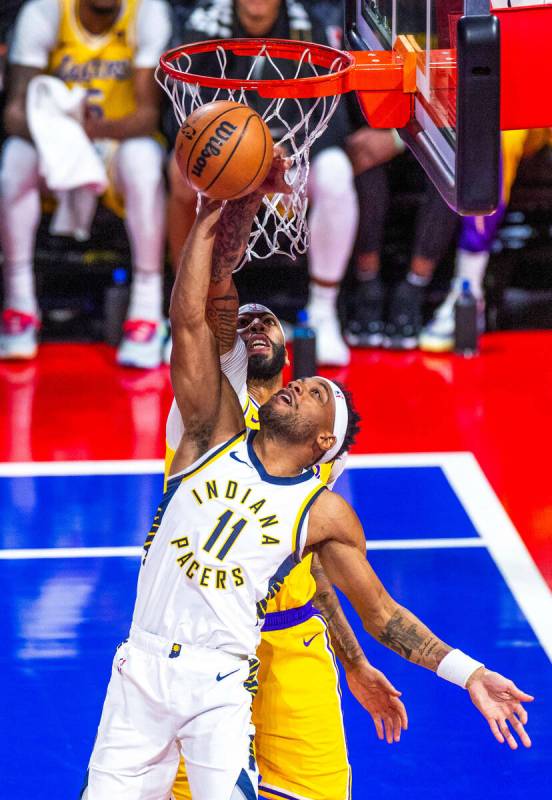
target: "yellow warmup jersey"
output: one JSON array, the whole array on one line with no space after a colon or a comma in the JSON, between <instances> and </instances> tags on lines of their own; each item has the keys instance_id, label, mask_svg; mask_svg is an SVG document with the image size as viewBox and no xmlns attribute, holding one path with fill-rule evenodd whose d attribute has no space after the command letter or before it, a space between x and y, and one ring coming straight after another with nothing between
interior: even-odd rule
<instances>
[{"instance_id":1,"label":"yellow warmup jersey","mask_svg":"<svg viewBox=\"0 0 552 800\"><path fill-rule=\"evenodd\" d=\"M61 10L58 44L51 53L47 72L58 77L70 87L83 86L88 92L88 105L99 115L108 119L116 119L134 112L136 107L132 77L135 48L137 11L141 0L123 0L119 17L105 34L95 35L84 29L77 16L78 0L59 0Z\"/></svg>"},{"instance_id":2,"label":"yellow warmup jersey","mask_svg":"<svg viewBox=\"0 0 552 800\"><path fill-rule=\"evenodd\" d=\"M311 573L312 554L304 558L287 576L278 592L268 603L266 610L267 614L301 607L310 601L315 594L316 584ZM249 397L244 413L245 420L247 428L254 430L259 429L258 411L259 407L253 398ZM327 484L331 470L331 464L322 464L315 468L319 473L318 475L320 482ZM175 453L167 444L165 459L165 480L167 476Z\"/></svg>"}]
</instances>

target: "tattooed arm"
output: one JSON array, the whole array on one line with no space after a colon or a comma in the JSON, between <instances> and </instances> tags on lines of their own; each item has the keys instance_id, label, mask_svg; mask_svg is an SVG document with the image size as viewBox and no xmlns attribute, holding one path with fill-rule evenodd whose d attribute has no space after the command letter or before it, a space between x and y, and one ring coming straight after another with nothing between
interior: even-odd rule
<instances>
[{"instance_id":1,"label":"tattooed arm","mask_svg":"<svg viewBox=\"0 0 552 800\"><path fill-rule=\"evenodd\" d=\"M232 276L233 272L239 264L244 254L251 231L253 221L261 204L264 194L278 192L287 193L290 189L284 179L285 172L290 164L276 148L271 169L266 179L257 191L236 200L228 201L223 210L218 224L212 259L211 282L206 313L208 323L218 342L220 356L228 352L233 348L236 333L239 303L238 295Z\"/></svg>"},{"instance_id":2,"label":"tattooed arm","mask_svg":"<svg viewBox=\"0 0 552 800\"><path fill-rule=\"evenodd\" d=\"M239 304L239 299L232 275L244 254L254 218L262 201L263 192L257 192L236 200L227 202L223 210L219 221L213 250L211 276L206 313L208 323L218 342L219 354L223 355L232 349L236 335Z\"/></svg>"},{"instance_id":3,"label":"tattooed arm","mask_svg":"<svg viewBox=\"0 0 552 800\"><path fill-rule=\"evenodd\" d=\"M328 626L334 651L345 670L354 668L355 664L366 658L362 649L343 611L337 595L316 554L313 554L311 572L316 583L316 593L313 599L314 604L324 617Z\"/></svg>"},{"instance_id":4,"label":"tattooed arm","mask_svg":"<svg viewBox=\"0 0 552 800\"><path fill-rule=\"evenodd\" d=\"M400 741L401 730L407 728L408 721L405 707L399 698L401 694L388 680L385 675L370 664L345 616L334 588L325 573L315 552L312 561L311 572L316 582L316 593L314 597L314 604L324 617L328 626L334 651L344 668L348 685L354 697L371 714L379 740L386 739L389 744Z\"/></svg>"},{"instance_id":5,"label":"tattooed arm","mask_svg":"<svg viewBox=\"0 0 552 800\"><path fill-rule=\"evenodd\" d=\"M366 559L366 540L359 519L349 504L342 498L332 492L325 492L317 498L310 511L306 546L318 553L323 568L329 579L345 593L361 618L365 628L377 640L410 661L435 672L452 648L438 637L410 611L399 604L388 593ZM524 728L527 721L527 712L521 703L533 701L533 697L520 690L512 681L497 673L489 670L460 653L464 666L468 665L469 672L462 675L461 684L466 687L473 703L487 721L494 736L501 743L506 741L512 749L517 749L517 743L512 733L513 729L523 745L530 748L531 741ZM454 683L458 683L457 676L450 676Z\"/></svg>"}]
</instances>

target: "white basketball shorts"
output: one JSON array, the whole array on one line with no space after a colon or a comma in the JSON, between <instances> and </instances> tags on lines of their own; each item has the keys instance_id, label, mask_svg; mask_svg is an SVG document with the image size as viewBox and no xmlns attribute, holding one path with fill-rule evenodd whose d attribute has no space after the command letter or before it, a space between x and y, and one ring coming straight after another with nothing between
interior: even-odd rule
<instances>
[{"instance_id":1,"label":"white basketball shorts","mask_svg":"<svg viewBox=\"0 0 552 800\"><path fill-rule=\"evenodd\" d=\"M169 800L181 754L185 759L193 800L255 800L258 796L258 777L253 748L254 729L251 723L251 687L256 683L252 672L255 662L212 649L181 646L132 627L130 638L117 649L113 662L112 673L82 795L83 800Z\"/></svg>"}]
</instances>

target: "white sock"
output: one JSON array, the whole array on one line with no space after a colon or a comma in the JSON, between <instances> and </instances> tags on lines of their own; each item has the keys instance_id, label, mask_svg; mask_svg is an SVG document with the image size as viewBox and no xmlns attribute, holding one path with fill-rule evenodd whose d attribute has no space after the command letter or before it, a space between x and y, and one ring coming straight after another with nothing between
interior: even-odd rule
<instances>
[{"instance_id":1,"label":"white sock","mask_svg":"<svg viewBox=\"0 0 552 800\"><path fill-rule=\"evenodd\" d=\"M162 296L162 278L161 274L141 271L136 271L133 277L130 289L130 299L127 317L129 319L137 319L157 322L161 320Z\"/></svg>"},{"instance_id":2,"label":"white sock","mask_svg":"<svg viewBox=\"0 0 552 800\"><path fill-rule=\"evenodd\" d=\"M482 299L483 295L483 282L490 255L488 251L478 252L472 252L459 249L456 255L455 282L459 288L464 280L469 280L472 293L478 299Z\"/></svg>"},{"instance_id":3,"label":"white sock","mask_svg":"<svg viewBox=\"0 0 552 800\"><path fill-rule=\"evenodd\" d=\"M311 278L327 282L339 283L343 279L355 241L358 221L358 203L351 164L343 150L339 148L324 149L314 157L310 167L308 191L311 210L309 220L311 239L309 251L309 271Z\"/></svg>"},{"instance_id":4,"label":"white sock","mask_svg":"<svg viewBox=\"0 0 552 800\"><path fill-rule=\"evenodd\" d=\"M336 308L339 286L324 286L311 282L309 286L309 300L308 305L310 309L325 313L336 314Z\"/></svg>"},{"instance_id":5,"label":"white sock","mask_svg":"<svg viewBox=\"0 0 552 800\"><path fill-rule=\"evenodd\" d=\"M6 308L10 308L24 313L36 315L38 310L35 293L35 287L33 267L32 263L26 261L8 265L6 270L4 286L5 290L5 300L4 304Z\"/></svg>"}]
</instances>

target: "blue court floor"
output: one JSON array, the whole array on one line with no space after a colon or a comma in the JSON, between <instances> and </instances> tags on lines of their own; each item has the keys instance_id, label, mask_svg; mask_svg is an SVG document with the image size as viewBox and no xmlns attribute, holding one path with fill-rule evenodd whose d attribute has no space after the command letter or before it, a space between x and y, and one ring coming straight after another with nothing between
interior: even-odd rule
<instances>
[{"instance_id":1,"label":"blue court floor","mask_svg":"<svg viewBox=\"0 0 552 800\"><path fill-rule=\"evenodd\" d=\"M353 798L375 798L513 800L548 796L552 761L551 705L552 697L552 616L549 591L472 455L457 453L422 456L355 456L338 489L354 504L365 527L370 561L390 592L431 626L438 635L512 678L521 688L537 697L528 710L533 749L514 752L496 742L466 693L407 663L366 636L350 608L350 617L370 659L402 690L411 725L398 746L378 742L371 720L349 694L344 683L344 707L353 771ZM160 462L130 461L0 465L0 581L2 588L0 626L3 690L0 701L0 800L72 800L78 797L100 714L115 646L127 635L133 605L140 549L161 491Z\"/></svg>"}]
</instances>

